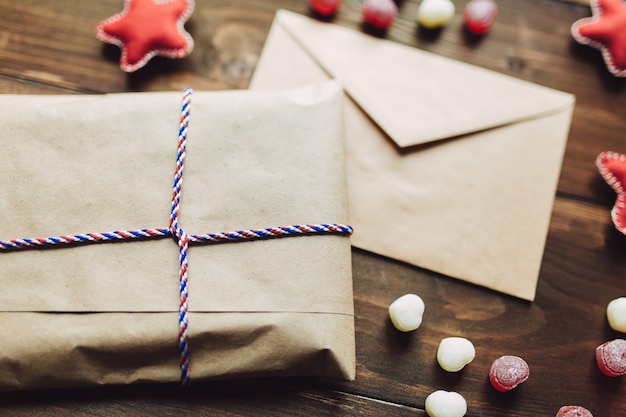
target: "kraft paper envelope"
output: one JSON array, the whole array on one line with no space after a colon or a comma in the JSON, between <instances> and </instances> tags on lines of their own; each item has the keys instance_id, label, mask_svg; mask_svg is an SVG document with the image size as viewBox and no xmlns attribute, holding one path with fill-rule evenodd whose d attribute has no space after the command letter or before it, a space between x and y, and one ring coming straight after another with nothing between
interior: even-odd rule
<instances>
[{"instance_id":1,"label":"kraft paper envelope","mask_svg":"<svg viewBox=\"0 0 626 417\"><path fill-rule=\"evenodd\" d=\"M180 375L178 346L179 250L175 238L162 238L0 251L0 390L94 384L177 381ZM0 96L0 137L4 174L0 179L0 241L168 227L176 163L182 92L72 96ZM282 238L214 244L190 244L188 255L188 282L190 371L192 380L245 376L320 375L354 379L355 357L350 242L346 235L317 234ZM343 143L342 90L336 81L325 82L285 92L194 92L192 98L178 223L190 235L295 225L333 223L348 224L345 185L345 159Z\"/></svg>"},{"instance_id":2,"label":"kraft paper envelope","mask_svg":"<svg viewBox=\"0 0 626 417\"><path fill-rule=\"evenodd\" d=\"M250 85L252 89L287 88L318 80L336 78L342 82L349 98L345 107L350 218L355 230L351 239L354 246L528 300L534 299L557 184L574 104L573 96L345 28L285 11L278 11Z\"/></svg>"}]
</instances>

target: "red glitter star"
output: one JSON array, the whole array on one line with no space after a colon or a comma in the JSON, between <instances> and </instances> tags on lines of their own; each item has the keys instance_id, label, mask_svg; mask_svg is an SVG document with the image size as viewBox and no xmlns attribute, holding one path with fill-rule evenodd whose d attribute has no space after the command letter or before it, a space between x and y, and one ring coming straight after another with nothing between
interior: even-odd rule
<instances>
[{"instance_id":1,"label":"red glitter star","mask_svg":"<svg viewBox=\"0 0 626 417\"><path fill-rule=\"evenodd\" d=\"M593 16L588 18L584 18L577 21L572 25L571 30L572 35L577 42L597 48L601 51L607 67L612 74L618 77L626 77L626 3L621 0L591 0L591 5Z\"/></svg>"},{"instance_id":2,"label":"red glitter star","mask_svg":"<svg viewBox=\"0 0 626 417\"><path fill-rule=\"evenodd\" d=\"M189 54L193 48L193 38L185 31L183 26L192 13L194 6L193 0L126 0L123 11L100 22L96 30L96 37L106 43L115 44L123 50L120 60L120 67L127 72L132 72L142 67L153 57L157 55L173 58L181 58Z\"/></svg>"},{"instance_id":3,"label":"red glitter star","mask_svg":"<svg viewBox=\"0 0 626 417\"><path fill-rule=\"evenodd\" d=\"M604 151L597 157L596 164L601 174L606 181L613 189L617 194L617 199L615 204L612 209L611 213L613 221L616 227L621 233L626 234L626 193L624 186L626 183L626 155L608 151Z\"/></svg>"}]
</instances>

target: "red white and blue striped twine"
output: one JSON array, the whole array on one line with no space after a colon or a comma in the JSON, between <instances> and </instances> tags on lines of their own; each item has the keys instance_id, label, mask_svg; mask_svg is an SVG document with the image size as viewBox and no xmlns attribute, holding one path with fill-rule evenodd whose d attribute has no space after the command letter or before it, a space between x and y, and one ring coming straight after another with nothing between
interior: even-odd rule
<instances>
[{"instance_id":1,"label":"red white and blue striped twine","mask_svg":"<svg viewBox=\"0 0 626 417\"><path fill-rule=\"evenodd\" d=\"M187 251L190 243L220 243L307 235L308 234L351 234L353 230L351 226L342 224L313 224L297 225L244 230L196 235L187 235L183 229L179 226L178 217L183 178L183 174L192 90L188 88L184 90L178 137L178 145L169 228L145 229L92 233L41 238L25 238L4 241L0 239L0 252L14 250L68 244L92 243L112 241L172 237L176 239L179 249L179 258L180 266L179 271L180 291L179 316L179 342L181 381L185 386L191 382L189 370L188 321L188 268Z\"/></svg>"}]
</instances>

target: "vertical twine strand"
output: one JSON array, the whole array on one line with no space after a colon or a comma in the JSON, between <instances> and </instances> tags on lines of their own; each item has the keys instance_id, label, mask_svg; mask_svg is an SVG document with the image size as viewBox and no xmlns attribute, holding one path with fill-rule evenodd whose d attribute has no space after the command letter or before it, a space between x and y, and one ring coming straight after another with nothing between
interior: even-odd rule
<instances>
[{"instance_id":1,"label":"vertical twine strand","mask_svg":"<svg viewBox=\"0 0 626 417\"><path fill-rule=\"evenodd\" d=\"M179 128L176 167L174 178L172 202L170 217L170 231L177 241L180 253L179 286L180 299L179 308L179 332L178 337L179 341L180 361L181 383L187 386L191 381L189 368L188 321L188 262L187 257L189 238L179 225L178 218L180 203L180 196L182 188L183 178L184 163L186 151L186 144L190 112L190 107L192 90L188 88L184 90L182 102L181 116Z\"/></svg>"}]
</instances>

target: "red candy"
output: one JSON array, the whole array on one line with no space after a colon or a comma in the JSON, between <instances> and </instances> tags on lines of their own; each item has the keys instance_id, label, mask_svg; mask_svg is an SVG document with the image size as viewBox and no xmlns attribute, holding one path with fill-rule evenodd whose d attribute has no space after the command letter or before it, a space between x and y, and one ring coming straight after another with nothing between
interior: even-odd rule
<instances>
[{"instance_id":1,"label":"red candy","mask_svg":"<svg viewBox=\"0 0 626 417\"><path fill-rule=\"evenodd\" d=\"M379 29L385 30L392 25L398 13L398 9L393 0L365 0L363 3L362 13L363 11L363 21L367 24Z\"/></svg>"},{"instance_id":2,"label":"red candy","mask_svg":"<svg viewBox=\"0 0 626 417\"><path fill-rule=\"evenodd\" d=\"M341 5L342 0L309 0L309 6L312 10L320 15L325 16L331 16L335 14Z\"/></svg>"},{"instance_id":3,"label":"red candy","mask_svg":"<svg viewBox=\"0 0 626 417\"><path fill-rule=\"evenodd\" d=\"M557 411L556 417L593 417L592 413L584 407L576 406L563 406Z\"/></svg>"},{"instance_id":4,"label":"red candy","mask_svg":"<svg viewBox=\"0 0 626 417\"><path fill-rule=\"evenodd\" d=\"M596 349L596 359L598 367L603 374L612 377L616 377L626 374L626 340L622 339L616 339L600 345Z\"/></svg>"},{"instance_id":5,"label":"red candy","mask_svg":"<svg viewBox=\"0 0 626 417\"><path fill-rule=\"evenodd\" d=\"M478 35L488 32L496 18L498 11L497 3L493 0L471 0L466 5L464 11L464 19L467 29L471 32Z\"/></svg>"},{"instance_id":6,"label":"red candy","mask_svg":"<svg viewBox=\"0 0 626 417\"><path fill-rule=\"evenodd\" d=\"M516 356L502 356L494 361L489 372L489 378L492 385L495 389L501 392L510 391L528 379L529 375L529 366L524 360Z\"/></svg>"}]
</instances>

